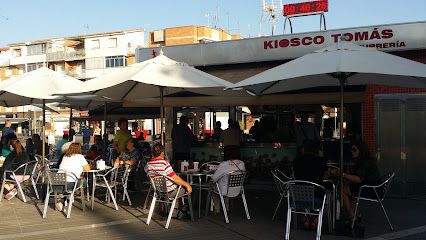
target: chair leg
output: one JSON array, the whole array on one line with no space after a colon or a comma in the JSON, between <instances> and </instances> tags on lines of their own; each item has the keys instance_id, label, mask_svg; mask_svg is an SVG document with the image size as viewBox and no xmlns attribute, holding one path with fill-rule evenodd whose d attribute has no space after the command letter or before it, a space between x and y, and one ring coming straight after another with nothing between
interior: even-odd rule
<instances>
[{"instance_id":1,"label":"chair leg","mask_svg":"<svg viewBox=\"0 0 426 240\"><path fill-rule=\"evenodd\" d=\"M4 189L6 181L6 177L5 174L3 179L1 188L0 193L0 203L2 201L3 197Z\"/></svg>"},{"instance_id":2,"label":"chair leg","mask_svg":"<svg viewBox=\"0 0 426 240\"><path fill-rule=\"evenodd\" d=\"M74 197L72 194L69 198L68 208L67 213L67 218L69 219L71 215L72 206L74 201Z\"/></svg>"},{"instance_id":3,"label":"chair leg","mask_svg":"<svg viewBox=\"0 0 426 240\"><path fill-rule=\"evenodd\" d=\"M127 198L129 206L132 206L132 203L127 190L127 186L126 188L124 188L123 200L124 202L126 197Z\"/></svg>"},{"instance_id":4,"label":"chair leg","mask_svg":"<svg viewBox=\"0 0 426 240\"><path fill-rule=\"evenodd\" d=\"M193 210L191 195L192 194L189 194L187 195L189 207L191 219L192 223L194 221ZM199 208L200 210L200 207Z\"/></svg>"},{"instance_id":5,"label":"chair leg","mask_svg":"<svg viewBox=\"0 0 426 240\"><path fill-rule=\"evenodd\" d=\"M85 193L83 185L81 185L80 192L81 196L81 200L83 212L85 212L85 206L86 208L85 199Z\"/></svg>"},{"instance_id":6,"label":"chair leg","mask_svg":"<svg viewBox=\"0 0 426 240\"><path fill-rule=\"evenodd\" d=\"M151 204L147 220L146 224L149 225L150 221L152 217L152 215L154 211L156 200L156 194L154 193Z\"/></svg>"},{"instance_id":7,"label":"chair leg","mask_svg":"<svg viewBox=\"0 0 426 240\"><path fill-rule=\"evenodd\" d=\"M381 200L379 198L379 203L385 216L390 227L393 232L394 229L389 218L385 209Z\"/></svg>"},{"instance_id":8,"label":"chair leg","mask_svg":"<svg viewBox=\"0 0 426 240\"><path fill-rule=\"evenodd\" d=\"M288 240L289 240L290 231L291 219L292 211L291 213L291 209L292 208L288 207L287 212L286 228L285 239Z\"/></svg>"},{"instance_id":9,"label":"chair leg","mask_svg":"<svg viewBox=\"0 0 426 240\"><path fill-rule=\"evenodd\" d=\"M359 196L358 196L355 209L354 214L352 220L351 228L353 229L355 221L358 208L360 199L359 200Z\"/></svg>"},{"instance_id":10,"label":"chair leg","mask_svg":"<svg viewBox=\"0 0 426 240\"><path fill-rule=\"evenodd\" d=\"M49 186L47 186L46 195L44 203L43 215L42 218L46 218L48 203L50 196L49 190Z\"/></svg>"},{"instance_id":11,"label":"chair leg","mask_svg":"<svg viewBox=\"0 0 426 240\"><path fill-rule=\"evenodd\" d=\"M273 215L272 220L273 221L274 221L276 214L281 204L283 197L284 196L281 196L276 208Z\"/></svg>"},{"instance_id":12,"label":"chair leg","mask_svg":"<svg viewBox=\"0 0 426 240\"><path fill-rule=\"evenodd\" d=\"M144 202L143 209L146 209L147 204L149 196L150 196L150 191L151 193L152 186L150 186L148 190L147 195Z\"/></svg>"},{"instance_id":13,"label":"chair leg","mask_svg":"<svg viewBox=\"0 0 426 240\"><path fill-rule=\"evenodd\" d=\"M229 223L229 219L228 218L226 207L223 196L221 195L223 194L219 194L220 196L220 198L221 202L224 215L225 219L225 222L228 223Z\"/></svg>"},{"instance_id":14,"label":"chair leg","mask_svg":"<svg viewBox=\"0 0 426 240\"><path fill-rule=\"evenodd\" d=\"M118 210L118 206L117 205L116 200L112 191L111 187L109 186L107 181L106 180L105 178L104 180L106 185L109 193L110 194L110 198L112 199L116 210ZM109 201L109 198L108 199Z\"/></svg>"},{"instance_id":15,"label":"chair leg","mask_svg":"<svg viewBox=\"0 0 426 240\"><path fill-rule=\"evenodd\" d=\"M250 218L248 206L246 200L244 191L243 190L242 197L242 198L246 214L247 219L250 220Z\"/></svg>"},{"instance_id":16,"label":"chair leg","mask_svg":"<svg viewBox=\"0 0 426 240\"><path fill-rule=\"evenodd\" d=\"M22 188L21 183L20 185L19 181L16 181L16 184L18 188L20 194L24 203L28 202L27 201Z\"/></svg>"},{"instance_id":17,"label":"chair leg","mask_svg":"<svg viewBox=\"0 0 426 240\"><path fill-rule=\"evenodd\" d=\"M31 181L34 191L36 195L36 198L39 199L40 199L36 184L36 183L32 177L31 176Z\"/></svg>"},{"instance_id":18,"label":"chair leg","mask_svg":"<svg viewBox=\"0 0 426 240\"><path fill-rule=\"evenodd\" d=\"M165 228L168 229L174 209L174 208L176 204L176 200L178 199L174 198L176 199L173 199L170 209L166 223Z\"/></svg>"},{"instance_id":19,"label":"chair leg","mask_svg":"<svg viewBox=\"0 0 426 240\"><path fill-rule=\"evenodd\" d=\"M318 216L317 232L316 239L316 240L320 240L321 238L322 220L323 222L323 209L325 208L322 208Z\"/></svg>"}]
</instances>

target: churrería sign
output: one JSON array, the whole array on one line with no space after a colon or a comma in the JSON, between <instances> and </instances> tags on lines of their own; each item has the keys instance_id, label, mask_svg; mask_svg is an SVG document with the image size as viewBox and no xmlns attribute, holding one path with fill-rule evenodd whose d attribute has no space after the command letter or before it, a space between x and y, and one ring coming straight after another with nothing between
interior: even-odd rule
<instances>
[{"instance_id":1,"label":"churrer\u00eda sign","mask_svg":"<svg viewBox=\"0 0 426 240\"><path fill-rule=\"evenodd\" d=\"M194 66L219 65L292 59L299 57L332 44L338 41L343 37L348 41L365 47L374 48L383 51L398 51L422 49L426 49L426 22L415 22L411 23L406 23L378 26L352 28L304 33L252 38L209 43L205 44L196 44L167 47L163 47L163 52L169 57L178 61L182 61ZM140 62L152 58L158 54L160 48L139 48L136 52L137 61Z\"/></svg>"}]
</instances>

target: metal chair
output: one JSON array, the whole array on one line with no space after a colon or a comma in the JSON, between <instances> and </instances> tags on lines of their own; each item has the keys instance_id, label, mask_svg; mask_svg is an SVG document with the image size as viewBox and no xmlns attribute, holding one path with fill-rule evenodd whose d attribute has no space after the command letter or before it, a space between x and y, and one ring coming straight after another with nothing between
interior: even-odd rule
<instances>
[{"instance_id":1,"label":"metal chair","mask_svg":"<svg viewBox=\"0 0 426 240\"><path fill-rule=\"evenodd\" d=\"M46 193L45 202L44 200L43 218L46 218L49 199L52 195L56 200L58 197L58 195L62 195L68 202L68 206L66 218L70 218L72 206L74 202L74 194L77 188L77 186L80 182L79 188L81 191L81 199L83 208L83 212L85 210L84 191L82 181L79 181L78 177L73 173L65 170L57 169L46 169L45 171L48 183Z\"/></svg>"},{"instance_id":2,"label":"metal chair","mask_svg":"<svg viewBox=\"0 0 426 240\"><path fill-rule=\"evenodd\" d=\"M391 183L395 175L394 171L387 174L388 175L384 178L383 182L378 185L362 185L359 190L357 197L356 196L357 201L351 227L354 228L355 218L357 212L360 200L362 200L379 203L383 212L392 231L394 230L394 229L383 205L383 202L385 199L386 194ZM374 192L375 197L374 195L373 197L367 196L363 196L362 193L368 190Z\"/></svg>"},{"instance_id":3,"label":"metal chair","mask_svg":"<svg viewBox=\"0 0 426 240\"><path fill-rule=\"evenodd\" d=\"M39 199L39 196L38 191L36 186L36 182L34 178L36 174L36 172L38 168L38 162L36 161L31 161L21 165L14 170L8 170L4 171L3 179L0 194L0 196L3 196L4 188L6 183L10 183L16 185L19 191L18 192L20 195L23 201L25 202L27 201L23 191L22 185L21 184L29 179L36 195L37 199ZM2 201L2 197L0 197L0 202Z\"/></svg>"},{"instance_id":4,"label":"metal chair","mask_svg":"<svg viewBox=\"0 0 426 240\"><path fill-rule=\"evenodd\" d=\"M115 194L113 193L112 188L116 188L117 182L117 174L118 168L113 167L105 173L103 174L97 173L95 176L94 190L92 191L95 191L97 187L106 188L107 190L106 195L106 199L107 203L110 203L110 199L112 199L115 209L118 210L118 206L116 202ZM92 211L93 209L93 204L92 206Z\"/></svg>"},{"instance_id":5,"label":"metal chair","mask_svg":"<svg viewBox=\"0 0 426 240\"><path fill-rule=\"evenodd\" d=\"M203 170L213 172L217 170L219 166L220 162L216 161L212 161L204 163L200 166L200 168L198 169Z\"/></svg>"},{"instance_id":6,"label":"metal chair","mask_svg":"<svg viewBox=\"0 0 426 240\"><path fill-rule=\"evenodd\" d=\"M116 177L114 189L115 198L117 198L117 191L118 187L121 187L123 190L123 196L122 201L125 201L127 197L127 200L130 207L132 204L127 190L128 182L129 175L132 169L131 167L127 166L126 167L122 167L118 168L116 174L115 179Z\"/></svg>"},{"instance_id":7,"label":"metal chair","mask_svg":"<svg viewBox=\"0 0 426 240\"><path fill-rule=\"evenodd\" d=\"M300 180L292 180L287 182L288 189L287 204L288 202L287 219L286 228L285 239L288 240L290 235L290 228L292 213L297 214L302 214L309 215L318 216L317 232L316 239L319 240L321 237L321 231L324 208L326 200L326 191L324 187L318 184L312 182ZM317 196L316 198L315 191L317 191Z\"/></svg>"},{"instance_id":8,"label":"metal chair","mask_svg":"<svg viewBox=\"0 0 426 240\"><path fill-rule=\"evenodd\" d=\"M274 221L276 214L280 206L283 199L286 198L287 198L288 193L288 189L287 182L293 179L289 177L276 168L275 170L271 170L271 173L274 179L275 184L280 195L280 199L274 212L272 219L272 221Z\"/></svg>"},{"instance_id":9,"label":"metal chair","mask_svg":"<svg viewBox=\"0 0 426 240\"><path fill-rule=\"evenodd\" d=\"M237 197L241 195L247 219L250 220L250 216L245 196L244 187L244 183L246 172L242 171L232 171L225 174L215 183L215 189L210 188L208 195L206 203L206 210L205 214L207 215L208 209L211 202L211 194L213 193L219 195L222 207L224 213L225 223L229 223L228 215L225 204L224 197L232 198ZM228 182L226 192L221 192L219 184L222 178L228 178Z\"/></svg>"},{"instance_id":10,"label":"metal chair","mask_svg":"<svg viewBox=\"0 0 426 240\"><path fill-rule=\"evenodd\" d=\"M151 220L156 203L159 202L164 203L168 205L171 205L165 226L166 229L168 229L171 219L176 203L177 199L183 199L187 198L191 217L191 221L194 221L192 205L191 197L191 193L186 193L180 196L179 197L179 193L183 187L179 185L177 187L177 194L174 196L169 196L169 192L167 190L167 180L174 182L172 179L164 175L160 175L157 173L149 173L148 176L150 180L153 191L153 196L148 216L146 224L149 225L150 221Z\"/></svg>"}]
</instances>

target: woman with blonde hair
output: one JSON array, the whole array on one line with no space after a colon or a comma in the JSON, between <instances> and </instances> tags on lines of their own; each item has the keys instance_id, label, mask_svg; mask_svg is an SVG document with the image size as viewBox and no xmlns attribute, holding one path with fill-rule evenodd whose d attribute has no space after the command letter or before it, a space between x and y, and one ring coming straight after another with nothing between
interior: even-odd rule
<instances>
[{"instance_id":1,"label":"woman with blonde hair","mask_svg":"<svg viewBox=\"0 0 426 240\"><path fill-rule=\"evenodd\" d=\"M9 170L14 170L21 165L28 162L30 160L28 155L25 151L19 140L14 139L14 140L9 141L10 150L11 150L10 154L8 154L1 169L1 174L0 176L2 180L3 178L4 171ZM17 193L17 190L14 185L9 183L10 184L5 184L5 189L9 191L5 196L5 199L9 200L13 198Z\"/></svg>"}]
</instances>

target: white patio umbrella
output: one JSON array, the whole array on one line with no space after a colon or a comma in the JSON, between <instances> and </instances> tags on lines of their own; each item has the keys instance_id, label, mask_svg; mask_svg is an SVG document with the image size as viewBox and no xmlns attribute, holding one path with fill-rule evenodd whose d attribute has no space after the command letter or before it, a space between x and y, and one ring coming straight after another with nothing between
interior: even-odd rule
<instances>
[{"instance_id":1,"label":"white patio umbrella","mask_svg":"<svg viewBox=\"0 0 426 240\"><path fill-rule=\"evenodd\" d=\"M322 86L340 86L340 129L343 129L344 85L359 85L372 84L420 88L426 88L426 65L413 61L369 48L365 48L345 41L342 41L335 44L306 55L258 74L235 84L234 89L244 88L258 95L275 93L307 88ZM343 170L343 134L340 134L340 166ZM343 182L342 177L339 181Z\"/></svg>"},{"instance_id":2,"label":"white patio umbrella","mask_svg":"<svg viewBox=\"0 0 426 240\"><path fill-rule=\"evenodd\" d=\"M55 102L64 98L54 95L70 86L78 87L82 82L79 80L49 69L44 67L38 69L13 78L5 81L0 82L0 105L9 106L15 106L37 104L42 104L43 112L43 121L42 138L43 142L42 153L42 160L44 165L45 151L45 116L46 102Z\"/></svg>"},{"instance_id":3,"label":"white patio umbrella","mask_svg":"<svg viewBox=\"0 0 426 240\"><path fill-rule=\"evenodd\" d=\"M232 83L208 74L197 69L185 63L175 61L167 57L162 52L156 57L116 71L112 73L84 82L81 88L69 88L61 94L74 94L83 92L97 95L111 100L128 101L144 98L154 98L159 97L161 109L160 113L161 117L162 141L164 144L163 131L164 106L163 101L164 97L171 96L184 92L199 96L208 95L232 95L245 94L231 91L223 91L224 88L232 86Z\"/></svg>"}]
</instances>

